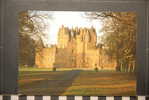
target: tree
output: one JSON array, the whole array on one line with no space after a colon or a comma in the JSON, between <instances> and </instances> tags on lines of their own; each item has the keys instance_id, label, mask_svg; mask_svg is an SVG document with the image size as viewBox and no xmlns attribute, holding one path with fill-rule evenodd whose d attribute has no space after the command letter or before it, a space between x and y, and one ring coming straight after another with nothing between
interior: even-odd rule
<instances>
[{"instance_id":1,"label":"tree","mask_svg":"<svg viewBox=\"0 0 149 100\"><path fill-rule=\"evenodd\" d=\"M135 66L135 62L136 56L135 58L136 50L136 26L137 28L136 19L136 14L131 12L101 12L103 13L98 12L95 12L91 13L87 13L87 17L88 15L90 18L102 20L103 24L103 27L101 31L105 34L100 38L102 38L102 42L103 42L106 48L103 50L105 50L107 55L114 59L116 59L117 63L116 69L117 71L134 72L136 67Z\"/></svg>"},{"instance_id":2,"label":"tree","mask_svg":"<svg viewBox=\"0 0 149 100\"><path fill-rule=\"evenodd\" d=\"M45 42L47 39L47 33L45 32L48 27L49 23L47 23L47 20L53 17L51 15L47 13L43 13L39 11L24 11L19 13L19 30L20 46L20 50L19 48L20 54L19 52L20 56L20 63L24 65L32 66L34 63L35 52L38 51L39 51L43 48L47 46L46 42Z\"/></svg>"}]
</instances>

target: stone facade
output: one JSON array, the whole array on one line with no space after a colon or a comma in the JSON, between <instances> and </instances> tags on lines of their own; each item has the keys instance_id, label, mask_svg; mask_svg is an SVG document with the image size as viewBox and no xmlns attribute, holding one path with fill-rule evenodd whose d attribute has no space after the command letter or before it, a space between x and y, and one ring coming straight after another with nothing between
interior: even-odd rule
<instances>
[{"instance_id":1,"label":"stone facade","mask_svg":"<svg viewBox=\"0 0 149 100\"><path fill-rule=\"evenodd\" d=\"M35 62L36 66L40 68L43 67L50 68L54 67L61 68L93 68L97 67L100 69L112 69L114 70L116 65L115 61L108 60L109 58L109 57L105 55L102 49L102 46L98 44L97 46L97 38L95 29L93 27L89 28L77 28L70 29L66 27L62 26L59 30L58 35L58 41L57 45L53 46L49 48L43 48L40 52L36 52Z\"/></svg>"},{"instance_id":2,"label":"stone facade","mask_svg":"<svg viewBox=\"0 0 149 100\"><path fill-rule=\"evenodd\" d=\"M35 58L35 63L38 68L44 68L42 67L46 68L53 67L55 66L53 65L55 61L55 57L56 47L54 46L50 48L44 48L41 50L39 51L41 52L37 52Z\"/></svg>"}]
</instances>

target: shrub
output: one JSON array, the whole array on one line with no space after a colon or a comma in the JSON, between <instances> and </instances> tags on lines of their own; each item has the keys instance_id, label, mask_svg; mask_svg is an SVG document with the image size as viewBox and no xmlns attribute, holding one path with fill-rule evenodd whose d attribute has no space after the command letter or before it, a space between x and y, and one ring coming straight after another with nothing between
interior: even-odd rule
<instances>
[{"instance_id":1,"label":"shrub","mask_svg":"<svg viewBox=\"0 0 149 100\"><path fill-rule=\"evenodd\" d=\"M56 67L54 67L53 66L52 71L56 71Z\"/></svg>"},{"instance_id":2,"label":"shrub","mask_svg":"<svg viewBox=\"0 0 149 100\"><path fill-rule=\"evenodd\" d=\"M98 68L96 67L93 69L97 72L98 72Z\"/></svg>"}]
</instances>

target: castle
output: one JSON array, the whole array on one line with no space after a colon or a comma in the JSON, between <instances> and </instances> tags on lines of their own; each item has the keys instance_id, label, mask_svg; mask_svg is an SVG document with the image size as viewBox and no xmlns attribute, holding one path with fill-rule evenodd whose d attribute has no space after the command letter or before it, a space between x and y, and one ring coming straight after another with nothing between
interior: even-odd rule
<instances>
[{"instance_id":1,"label":"castle","mask_svg":"<svg viewBox=\"0 0 149 100\"><path fill-rule=\"evenodd\" d=\"M58 41L57 45L54 45L48 48L44 48L36 53L35 58L35 65L39 68L54 68L52 67L61 68L93 68L97 67L100 69L111 69L115 70L116 62L113 60L109 60L109 57L105 55L102 49L104 47L100 44L97 44L97 38L96 31L93 27L89 28L74 28L70 29L67 27L62 26L59 30L58 33Z\"/></svg>"}]
</instances>

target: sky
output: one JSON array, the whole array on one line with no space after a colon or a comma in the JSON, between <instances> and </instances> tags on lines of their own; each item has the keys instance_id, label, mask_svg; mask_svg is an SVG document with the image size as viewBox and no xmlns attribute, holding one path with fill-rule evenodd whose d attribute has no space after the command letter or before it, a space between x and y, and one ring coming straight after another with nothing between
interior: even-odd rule
<instances>
[{"instance_id":1,"label":"sky","mask_svg":"<svg viewBox=\"0 0 149 100\"><path fill-rule=\"evenodd\" d=\"M50 44L57 44L57 34L59 29L63 24L66 27L72 28L75 27L85 27L89 28L93 26L96 30L97 36L101 35L103 33L100 33L100 29L102 28L102 22L100 20L94 19L90 19L86 17L85 16L85 12L80 12L64 11L40 11L41 15L42 13L45 14L52 15L52 17L50 17L47 19L47 23L48 27L45 31L48 35L47 43Z\"/></svg>"}]
</instances>

